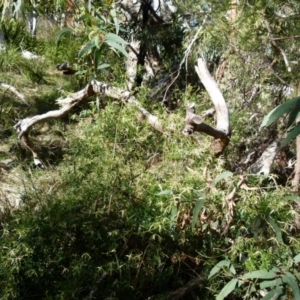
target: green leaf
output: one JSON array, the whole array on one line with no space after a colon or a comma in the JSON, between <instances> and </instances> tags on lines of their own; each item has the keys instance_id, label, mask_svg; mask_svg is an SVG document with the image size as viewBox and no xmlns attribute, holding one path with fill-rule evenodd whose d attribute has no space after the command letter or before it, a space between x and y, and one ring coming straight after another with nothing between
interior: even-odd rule
<instances>
[{"instance_id":1,"label":"green leaf","mask_svg":"<svg viewBox=\"0 0 300 300\"><path fill-rule=\"evenodd\" d=\"M278 106L270 112L265 116L262 123L260 127L266 127L270 125L276 121L277 119L285 114L290 113L294 111L299 112L300 108L300 97L296 97Z\"/></svg>"},{"instance_id":2,"label":"green leaf","mask_svg":"<svg viewBox=\"0 0 300 300\"><path fill-rule=\"evenodd\" d=\"M213 267L213 268L210 272L209 277L208 275L208 279L212 278L215 275L221 270L223 266L227 267L229 268L231 264L229 260L223 260L219 262Z\"/></svg>"},{"instance_id":3,"label":"green leaf","mask_svg":"<svg viewBox=\"0 0 300 300\"><path fill-rule=\"evenodd\" d=\"M89 41L80 51L79 50L78 57L79 59L86 54L94 47L95 47L95 43L94 40Z\"/></svg>"},{"instance_id":4,"label":"green leaf","mask_svg":"<svg viewBox=\"0 0 300 300\"><path fill-rule=\"evenodd\" d=\"M167 195L173 195L173 192L170 190L164 190L158 193L156 194L160 196Z\"/></svg>"},{"instance_id":5,"label":"green leaf","mask_svg":"<svg viewBox=\"0 0 300 300\"><path fill-rule=\"evenodd\" d=\"M172 221L176 219L177 217L178 210L176 206L175 205L172 209L170 218Z\"/></svg>"},{"instance_id":6,"label":"green leaf","mask_svg":"<svg viewBox=\"0 0 300 300\"><path fill-rule=\"evenodd\" d=\"M276 273L272 271L260 270L256 271L255 271L247 273L243 275L243 278L248 279L272 279L276 277Z\"/></svg>"},{"instance_id":7,"label":"green leaf","mask_svg":"<svg viewBox=\"0 0 300 300\"><path fill-rule=\"evenodd\" d=\"M267 219L267 220L270 224L276 235L277 240L282 243L284 243L282 237L281 229L280 228L274 220L270 218Z\"/></svg>"},{"instance_id":8,"label":"green leaf","mask_svg":"<svg viewBox=\"0 0 300 300\"><path fill-rule=\"evenodd\" d=\"M288 129L294 124L296 120L300 113L299 111L295 110L293 111L289 114L289 118L287 126Z\"/></svg>"},{"instance_id":9,"label":"green leaf","mask_svg":"<svg viewBox=\"0 0 300 300\"><path fill-rule=\"evenodd\" d=\"M79 71L78 71L74 74L77 75L82 75L87 73L87 70L81 70Z\"/></svg>"},{"instance_id":10,"label":"green leaf","mask_svg":"<svg viewBox=\"0 0 300 300\"><path fill-rule=\"evenodd\" d=\"M216 177L214 181L214 182L215 187L217 183L223 179L227 178L233 175L233 173L229 171L225 171L223 172Z\"/></svg>"},{"instance_id":11,"label":"green leaf","mask_svg":"<svg viewBox=\"0 0 300 300\"><path fill-rule=\"evenodd\" d=\"M125 48L121 46L121 45L116 42L109 40L107 40L106 43L108 45L114 49L120 51L123 55L127 57L128 55L128 54L125 49Z\"/></svg>"},{"instance_id":12,"label":"green leaf","mask_svg":"<svg viewBox=\"0 0 300 300\"><path fill-rule=\"evenodd\" d=\"M290 131L292 132L289 132L287 136L283 141L280 146L282 148L289 144L291 140L295 139L300 133L300 123L299 123L293 128L294 129Z\"/></svg>"},{"instance_id":13,"label":"green leaf","mask_svg":"<svg viewBox=\"0 0 300 300\"><path fill-rule=\"evenodd\" d=\"M293 258L293 259L296 264L298 264L300 261L300 254L299 254L297 255Z\"/></svg>"},{"instance_id":14,"label":"green leaf","mask_svg":"<svg viewBox=\"0 0 300 300\"><path fill-rule=\"evenodd\" d=\"M94 39L93 37L95 44L95 45L99 50L101 45L99 43L99 36L97 35L98 36L94 36Z\"/></svg>"},{"instance_id":15,"label":"green leaf","mask_svg":"<svg viewBox=\"0 0 300 300\"><path fill-rule=\"evenodd\" d=\"M231 274L235 275L236 273L236 271L233 265L231 265L229 269L231 273Z\"/></svg>"},{"instance_id":16,"label":"green leaf","mask_svg":"<svg viewBox=\"0 0 300 300\"><path fill-rule=\"evenodd\" d=\"M283 284L283 282L281 278L276 278L278 279L270 280L262 281L260 284L260 289L264 289L269 287L278 286Z\"/></svg>"},{"instance_id":17,"label":"green leaf","mask_svg":"<svg viewBox=\"0 0 300 300\"><path fill-rule=\"evenodd\" d=\"M300 197L295 195L289 195L291 196L286 196L285 198L286 200L295 201L300 201Z\"/></svg>"},{"instance_id":18,"label":"green leaf","mask_svg":"<svg viewBox=\"0 0 300 300\"><path fill-rule=\"evenodd\" d=\"M101 51L100 50L96 48L94 52L94 66L95 72L97 72L96 70L98 70L98 65L101 54Z\"/></svg>"},{"instance_id":19,"label":"green leaf","mask_svg":"<svg viewBox=\"0 0 300 300\"><path fill-rule=\"evenodd\" d=\"M119 32L119 23L117 17L116 9L114 8L113 8L110 13L113 19L116 30L116 34L120 33Z\"/></svg>"},{"instance_id":20,"label":"green leaf","mask_svg":"<svg viewBox=\"0 0 300 300\"><path fill-rule=\"evenodd\" d=\"M62 37L69 35L73 33L74 29L70 28L65 28L61 30L59 30L56 34L56 38L58 42Z\"/></svg>"},{"instance_id":21,"label":"green leaf","mask_svg":"<svg viewBox=\"0 0 300 300\"><path fill-rule=\"evenodd\" d=\"M195 207L193 211L192 228L194 228L198 220L198 218L200 211L204 204L204 199L198 199L200 200L196 200L196 202Z\"/></svg>"},{"instance_id":22,"label":"green leaf","mask_svg":"<svg viewBox=\"0 0 300 300\"><path fill-rule=\"evenodd\" d=\"M107 68L111 65L106 63L105 63L103 64L102 64L98 66L98 70Z\"/></svg>"},{"instance_id":23,"label":"green leaf","mask_svg":"<svg viewBox=\"0 0 300 300\"><path fill-rule=\"evenodd\" d=\"M121 44L128 45L129 43L124 40L124 39L117 35L113 33L107 33L105 36L105 40L108 41L109 41Z\"/></svg>"},{"instance_id":24,"label":"green leaf","mask_svg":"<svg viewBox=\"0 0 300 300\"><path fill-rule=\"evenodd\" d=\"M278 288L271 290L268 294L264 296L261 300L268 300L272 299L273 300L278 299L278 297L282 295L283 291L283 288L282 287L278 287Z\"/></svg>"},{"instance_id":25,"label":"green leaf","mask_svg":"<svg viewBox=\"0 0 300 300\"><path fill-rule=\"evenodd\" d=\"M218 295L216 299L217 300L222 300L228 295L236 288L237 284L241 285L242 284L242 280L239 284L239 280L235 278L233 279L227 283Z\"/></svg>"},{"instance_id":26,"label":"green leaf","mask_svg":"<svg viewBox=\"0 0 300 300\"><path fill-rule=\"evenodd\" d=\"M282 278L283 282L289 284L293 291L294 295L294 299L299 300L300 300L300 293L299 286L294 275L288 272L286 274L282 276Z\"/></svg>"}]
</instances>

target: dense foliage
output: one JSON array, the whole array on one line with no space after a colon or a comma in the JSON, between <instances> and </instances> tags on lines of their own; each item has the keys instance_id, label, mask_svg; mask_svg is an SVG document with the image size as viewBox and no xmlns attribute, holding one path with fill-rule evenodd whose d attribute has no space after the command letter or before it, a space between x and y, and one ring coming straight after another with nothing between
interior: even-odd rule
<instances>
[{"instance_id":1,"label":"dense foliage","mask_svg":"<svg viewBox=\"0 0 300 300\"><path fill-rule=\"evenodd\" d=\"M65 1L29 2L22 7L23 15L35 8L40 14L36 39L25 30L24 16L7 21L6 14L14 12L22 1L15 1L13 7L7 5L10 1L1 1L2 17L1 30L8 46L0 58L0 79L22 91L30 103L28 108L7 90L0 90L0 204L1 208L0 271L0 299L180 299L177 292L184 286L188 289L182 299L300 299L299 285L300 281L299 198L291 189L292 172L288 164L282 165L281 155L275 162L272 174L268 176L248 174L247 169L273 139L284 137L289 121L278 117L293 110L299 103L284 101L298 95L299 77L299 30L300 6L297 1L261 1L199 1L176 2L176 14L168 15L166 24L152 23L145 16L125 19L120 8L107 1ZM17 139L17 134L12 130L15 120L57 109L56 100L78 90L95 77L115 86L125 86L125 66L128 49L125 45L137 38L141 44L134 92L140 103L173 129L162 134L137 119L135 109L120 101L92 97L81 108L75 108L72 114L35 126L30 134L47 166L44 170L34 167L29 151ZM195 101L199 112L212 106L194 71L195 60L201 55L206 58L211 74L216 78L230 109L232 136L226 153L217 159L210 151L210 137L198 134L187 137L181 134L187 104ZM75 8L76 26L67 29L46 18L50 10L54 15ZM270 128L259 131L264 115L281 103L287 103L276 118L269 119ZM56 64L70 61L77 70L77 75L67 77L55 70ZM152 78L142 84L146 71L145 60L155 57L157 69ZM21 54L25 48L44 57L38 61L25 59ZM290 139L285 153L291 154L296 149ZM162 81L167 85L157 91L157 83ZM200 279L191 289L187 288L195 278ZM12 203L12 199L18 199L19 204Z\"/></svg>"}]
</instances>

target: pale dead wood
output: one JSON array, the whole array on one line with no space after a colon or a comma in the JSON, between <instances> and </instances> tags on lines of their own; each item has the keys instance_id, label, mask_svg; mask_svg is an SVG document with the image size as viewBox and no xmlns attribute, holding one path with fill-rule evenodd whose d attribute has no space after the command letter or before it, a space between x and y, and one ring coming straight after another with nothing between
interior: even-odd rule
<instances>
[{"instance_id":1,"label":"pale dead wood","mask_svg":"<svg viewBox=\"0 0 300 300\"><path fill-rule=\"evenodd\" d=\"M271 167L278 152L280 147L280 142L277 140L271 143L265 150L262 154L260 158L252 165L247 169L248 173L250 173L260 175L269 175L271 170Z\"/></svg>"},{"instance_id":2,"label":"pale dead wood","mask_svg":"<svg viewBox=\"0 0 300 300\"><path fill-rule=\"evenodd\" d=\"M213 127L203 122L203 118L200 116L195 114L195 104L193 103L189 104L186 109L186 120L185 118L186 125L183 131L184 134L188 135L193 133L194 131L203 132L215 138L212 145L213 150L216 155L220 155L224 150L229 143L230 135L230 131L229 112L224 98L216 82L209 72L206 65L205 61L199 57L197 66L194 67L199 77L210 97L214 105L216 113L217 121L216 128Z\"/></svg>"},{"instance_id":3,"label":"pale dead wood","mask_svg":"<svg viewBox=\"0 0 300 300\"><path fill-rule=\"evenodd\" d=\"M229 113L227 105L222 93L213 77L210 74L205 62L203 58L199 58L195 67L196 72L210 97L213 103L216 110L216 114L217 120L216 129L228 135L230 134L230 130Z\"/></svg>"},{"instance_id":4,"label":"pale dead wood","mask_svg":"<svg viewBox=\"0 0 300 300\"><path fill-rule=\"evenodd\" d=\"M0 81L0 86L11 92L16 96L24 103L29 106L29 103L25 100L25 96L16 89L15 87L5 83L1 82Z\"/></svg>"},{"instance_id":5,"label":"pale dead wood","mask_svg":"<svg viewBox=\"0 0 300 300\"><path fill-rule=\"evenodd\" d=\"M59 118L65 115L71 111L71 109L80 104L81 102L94 95L101 95L122 101L127 104L135 107L139 113L138 117L160 132L164 131L163 127L158 118L147 111L139 102L135 97L130 95L131 92L120 89L99 81L94 80L80 91L77 92L64 99L58 99L56 102L62 107L57 110L50 111L44 114L26 118L18 121L14 127L18 133L18 138L22 140L27 149L31 151L33 155L35 164L40 167L43 167L43 164L39 158L38 155L30 141L28 134L32 126L40 122L53 118Z\"/></svg>"}]
</instances>

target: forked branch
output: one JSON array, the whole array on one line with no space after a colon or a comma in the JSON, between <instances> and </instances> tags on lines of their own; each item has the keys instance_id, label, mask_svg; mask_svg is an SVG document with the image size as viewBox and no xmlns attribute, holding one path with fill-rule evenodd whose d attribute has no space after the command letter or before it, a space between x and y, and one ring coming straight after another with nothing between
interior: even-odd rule
<instances>
[{"instance_id":1,"label":"forked branch","mask_svg":"<svg viewBox=\"0 0 300 300\"><path fill-rule=\"evenodd\" d=\"M194 67L199 77L210 97L214 105L216 112L217 121L216 128L214 128L204 123L202 117L195 114L195 105L196 104L192 103L187 106L186 113L186 120L185 118L186 125L183 131L183 133L188 135L193 133L194 131L203 132L215 138L212 145L215 155L221 155L229 142L230 136L230 131L229 112L224 98L216 82L210 74L207 68L205 61L199 57L197 66Z\"/></svg>"},{"instance_id":2,"label":"forked branch","mask_svg":"<svg viewBox=\"0 0 300 300\"><path fill-rule=\"evenodd\" d=\"M94 95L102 95L122 101L127 104L136 107L139 112L139 116L142 116L142 119L148 122L150 126L151 126L157 130L163 132L163 128L160 122L157 117L148 112L139 102L134 96L131 96L129 92L121 89L116 88L105 83L94 80L80 91L64 99L59 99L56 101L61 107L60 109L51 111L41 115L38 115L20 120L18 122L14 127L18 133L18 138L22 140L26 147L32 152L34 159L35 164L40 167L44 166L37 154L34 150L31 144L28 134L32 126L38 123L46 120L52 118L59 118L65 115L71 111L71 109L80 104L81 102Z\"/></svg>"}]
</instances>

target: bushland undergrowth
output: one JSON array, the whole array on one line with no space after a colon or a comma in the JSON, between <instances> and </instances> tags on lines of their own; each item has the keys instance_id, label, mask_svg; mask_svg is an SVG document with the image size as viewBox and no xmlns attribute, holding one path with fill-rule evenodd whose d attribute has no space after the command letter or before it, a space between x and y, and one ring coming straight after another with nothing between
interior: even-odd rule
<instances>
[{"instance_id":1,"label":"bushland undergrowth","mask_svg":"<svg viewBox=\"0 0 300 300\"><path fill-rule=\"evenodd\" d=\"M213 299L232 278L239 278L248 272L278 268L277 275L292 269L291 261L299 252L299 229L295 223L294 196L290 194L288 185L278 186L275 175L266 177L234 173L230 173L246 151L238 146L244 143L246 148L257 139L258 120L250 126L247 122L268 92L266 88L259 97L249 104L249 110L240 110L241 103L233 89L224 91L230 106L234 131L230 145L224 157L214 158L210 151L210 138L202 135L184 136L180 133L187 103L196 98L198 107L207 107L195 95L196 87L176 92L178 100L175 111L165 112L161 104L147 99L148 90L145 86L139 91L140 101L158 116L172 121L175 133L171 135L160 133L137 121L134 110L106 98L102 109L93 98L79 111L62 119L36 126L31 135L40 143L47 169L41 170L33 167L29 153L17 143L17 136L11 129L16 119L45 112L55 108L54 100L82 86L81 79L65 78L54 69L55 63L72 58L63 49L74 49L74 41L65 39L57 45L54 40L42 41L43 47L34 49L45 58L40 64L22 59L18 46L11 42L5 55L1 57L1 76L24 93L30 104L29 108L16 102L14 96L6 91L2 92L0 102L0 117L1 159L12 159L9 170L1 169L0 178L5 183L21 190L20 206L15 209L4 205L1 212L0 299L87 299L93 290L95 299L168 299L169 295L196 277L202 278L200 284L185 299ZM237 288L228 299L260 299L257 281L248 280L248 286ZM223 268L208 280L209 275L214 266L222 260L228 260L235 270ZM290 285L284 285L286 299L295 299ZM116 68L106 75L113 79L121 71Z\"/></svg>"}]
</instances>

